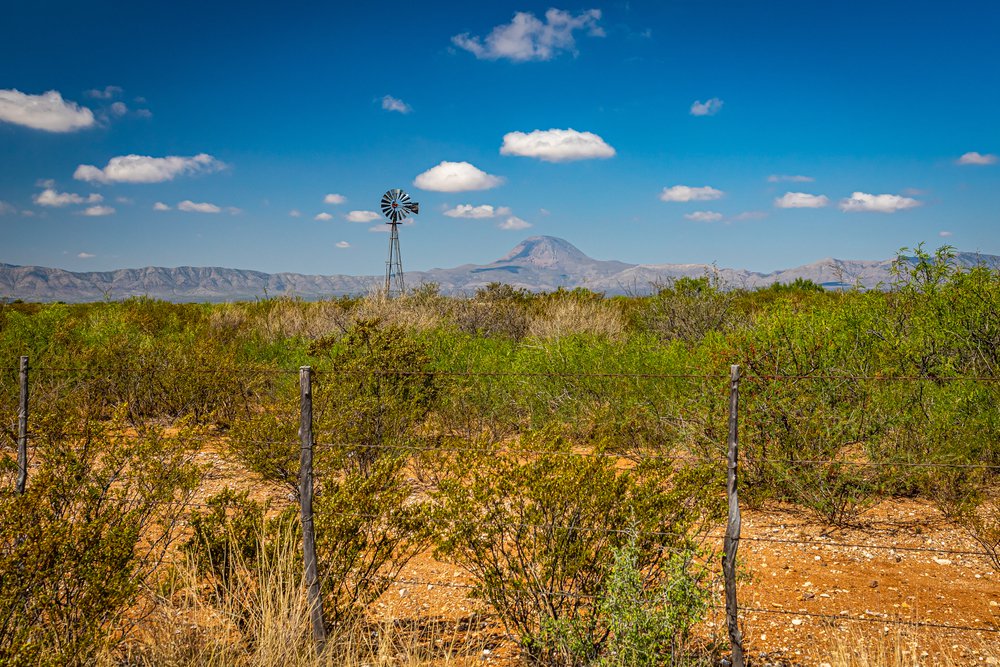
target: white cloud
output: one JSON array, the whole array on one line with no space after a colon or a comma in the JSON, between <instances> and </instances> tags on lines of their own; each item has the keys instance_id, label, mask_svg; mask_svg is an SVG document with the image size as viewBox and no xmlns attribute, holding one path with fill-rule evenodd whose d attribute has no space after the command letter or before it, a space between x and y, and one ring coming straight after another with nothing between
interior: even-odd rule
<instances>
[{"instance_id":1,"label":"white cloud","mask_svg":"<svg viewBox=\"0 0 1000 667\"><path fill-rule=\"evenodd\" d=\"M185 212L192 212L214 214L220 213L222 208L214 204L206 202L199 203L188 200L184 200L177 204L177 210Z\"/></svg>"},{"instance_id":2,"label":"white cloud","mask_svg":"<svg viewBox=\"0 0 1000 667\"><path fill-rule=\"evenodd\" d=\"M412 107L403 101L390 95L385 95L381 101L381 106L383 110L391 111L406 114L412 112Z\"/></svg>"},{"instance_id":3,"label":"white cloud","mask_svg":"<svg viewBox=\"0 0 1000 667\"><path fill-rule=\"evenodd\" d=\"M484 172L468 162L453 162L443 161L436 166L420 174L414 179L413 184L420 189L443 192L456 192L491 189L502 184L504 179Z\"/></svg>"},{"instance_id":4,"label":"white cloud","mask_svg":"<svg viewBox=\"0 0 1000 667\"><path fill-rule=\"evenodd\" d=\"M110 108L113 113L118 116L124 116L128 111L127 105L119 101L112 104Z\"/></svg>"},{"instance_id":5,"label":"white cloud","mask_svg":"<svg viewBox=\"0 0 1000 667\"><path fill-rule=\"evenodd\" d=\"M77 258L83 259L87 259L94 258L96 255L86 252L80 252L77 254Z\"/></svg>"},{"instance_id":6,"label":"white cloud","mask_svg":"<svg viewBox=\"0 0 1000 667\"><path fill-rule=\"evenodd\" d=\"M979 166L996 164L998 161L998 156L994 154L982 154L974 151L965 153L956 160L956 164L963 165L981 165Z\"/></svg>"},{"instance_id":7,"label":"white cloud","mask_svg":"<svg viewBox=\"0 0 1000 667\"><path fill-rule=\"evenodd\" d=\"M860 192L853 192L851 197L841 200L839 207L843 212L870 212L891 213L919 206L923 203L915 199L893 194L883 194L877 195Z\"/></svg>"},{"instance_id":8,"label":"white cloud","mask_svg":"<svg viewBox=\"0 0 1000 667\"><path fill-rule=\"evenodd\" d=\"M491 218L499 216L510 215L511 209L507 207L495 207L491 205L481 205L475 206L468 204L463 204L455 207L449 210L444 211L444 215L449 217L458 218L480 219Z\"/></svg>"},{"instance_id":9,"label":"white cloud","mask_svg":"<svg viewBox=\"0 0 1000 667\"><path fill-rule=\"evenodd\" d=\"M683 217L689 220L708 223L712 222L716 222L723 219L723 215L721 213L713 211L697 211L683 215Z\"/></svg>"},{"instance_id":10,"label":"white cloud","mask_svg":"<svg viewBox=\"0 0 1000 667\"><path fill-rule=\"evenodd\" d=\"M373 211L361 210L356 210L348 212L345 217L348 222L367 223L379 219L381 216L377 213Z\"/></svg>"},{"instance_id":11,"label":"white cloud","mask_svg":"<svg viewBox=\"0 0 1000 667\"><path fill-rule=\"evenodd\" d=\"M345 203L347 201L346 197L340 194L331 193L326 195L323 200L325 204L337 205Z\"/></svg>"},{"instance_id":12,"label":"white cloud","mask_svg":"<svg viewBox=\"0 0 1000 667\"><path fill-rule=\"evenodd\" d=\"M744 211L732 218L733 221L742 221L762 219L767 217L768 213L764 211Z\"/></svg>"},{"instance_id":13,"label":"white cloud","mask_svg":"<svg viewBox=\"0 0 1000 667\"><path fill-rule=\"evenodd\" d=\"M91 217L107 216L115 213L115 209L108 206L99 205L97 206L92 206L87 208L83 211L83 215Z\"/></svg>"},{"instance_id":14,"label":"white cloud","mask_svg":"<svg viewBox=\"0 0 1000 667\"><path fill-rule=\"evenodd\" d=\"M384 225L379 225L373 226L368 229L369 232L378 233L388 233L390 230L390 225L386 224Z\"/></svg>"},{"instance_id":15,"label":"white cloud","mask_svg":"<svg viewBox=\"0 0 1000 667\"><path fill-rule=\"evenodd\" d=\"M127 197L121 196L115 197L115 201L120 204L124 204L128 205L133 203L133 200Z\"/></svg>"},{"instance_id":16,"label":"white cloud","mask_svg":"<svg viewBox=\"0 0 1000 667\"><path fill-rule=\"evenodd\" d=\"M559 162L611 157L615 156L615 149L609 145L599 136L590 132L579 132L571 128L563 129L536 130L530 133L516 132L506 133L500 151L501 155L510 155L531 157L550 162Z\"/></svg>"},{"instance_id":17,"label":"white cloud","mask_svg":"<svg viewBox=\"0 0 1000 667\"><path fill-rule=\"evenodd\" d=\"M336 243L336 247L342 249L351 248L350 244L346 241L340 241Z\"/></svg>"},{"instance_id":18,"label":"white cloud","mask_svg":"<svg viewBox=\"0 0 1000 667\"><path fill-rule=\"evenodd\" d=\"M829 199L824 195L816 195L799 192L787 192L783 196L774 199L774 206L777 208L821 208L829 205Z\"/></svg>"},{"instance_id":19,"label":"white cloud","mask_svg":"<svg viewBox=\"0 0 1000 667\"><path fill-rule=\"evenodd\" d=\"M513 230L513 231L526 229L532 227L532 224L522 219L515 216L510 216L496 226L503 230Z\"/></svg>"},{"instance_id":20,"label":"white cloud","mask_svg":"<svg viewBox=\"0 0 1000 667\"><path fill-rule=\"evenodd\" d=\"M1 89L0 94L0 121L7 122L49 132L69 132L90 127L95 124L94 115L90 109L80 106L73 102L65 101L59 92L53 90L39 95L26 94L14 89Z\"/></svg>"},{"instance_id":21,"label":"white cloud","mask_svg":"<svg viewBox=\"0 0 1000 667\"><path fill-rule=\"evenodd\" d=\"M669 187L665 187L660 194L660 200L667 202L677 202L706 201L719 199L724 196L724 192L708 186L698 187L693 187L681 185L677 185Z\"/></svg>"},{"instance_id":22,"label":"white cloud","mask_svg":"<svg viewBox=\"0 0 1000 667\"><path fill-rule=\"evenodd\" d=\"M139 109L134 113L138 116L144 118L150 118L153 116L152 112L148 109Z\"/></svg>"},{"instance_id":23,"label":"white cloud","mask_svg":"<svg viewBox=\"0 0 1000 667\"><path fill-rule=\"evenodd\" d=\"M153 206L153 211L167 211L172 210L170 206L162 202L156 202Z\"/></svg>"},{"instance_id":24,"label":"white cloud","mask_svg":"<svg viewBox=\"0 0 1000 667\"><path fill-rule=\"evenodd\" d=\"M291 217L296 218L301 217L301 212L297 209L293 209L289 211L288 215Z\"/></svg>"},{"instance_id":25,"label":"white cloud","mask_svg":"<svg viewBox=\"0 0 1000 667\"><path fill-rule=\"evenodd\" d=\"M716 114L720 111L724 104L724 103L721 99L713 97L703 103L700 101L695 101L690 108L690 114L694 116L711 116Z\"/></svg>"},{"instance_id":26,"label":"white cloud","mask_svg":"<svg viewBox=\"0 0 1000 667\"><path fill-rule=\"evenodd\" d=\"M327 221L333 218L332 214L326 212L322 212L314 216L314 220L321 221Z\"/></svg>"},{"instance_id":27,"label":"white cloud","mask_svg":"<svg viewBox=\"0 0 1000 667\"><path fill-rule=\"evenodd\" d=\"M943 230L939 232L939 236L941 237L945 237L945 238L953 236L953 232L944 230Z\"/></svg>"},{"instance_id":28,"label":"white cloud","mask_svg":"<svg viewBox=\"0 0 1000 667\"><path fill-rule=\"evenodd\" d=\"M109 85L102 90L100 89L94 89L88 90L85 94L89 97L96 99L111 99L119 95L123 92L122 88L117 86Z\"/></svg>"},{"instance_id":29,"label":"white cloud","mask_svg":"<svg viewBox=\"0 0 1000 667\"><path fill-rule=\"evenodd\" d=\"M773 174L768 176L767 181L772 183L783 182L812 182L816 179L812 177L803 175L795 175Z\"/></svg>"},{"instance_id":30,"label":"white cloud","mask_svg":"<svg viewBox=\"0 0 1000 667\"><path fill-rule=\"evenodd\" d=\"M172 156L160 157L141 156L133 154L111 158L103 169L90 165L79 165L74 174L74 178L82 181L106 183L155 183L173 180L177 175L219 171L225 168L225 164L210 155L202 153L191 157Z\"/></svg>"},{"instance_id":31,"label":"white cloud","mask_svg":"<svg viewBox=\"0 0 1000 667\"><path fill-rule=\"evenodd\" d=\"M517 62L536 60L546 61L565 51L576 54L574 31L585 29L590 36L604 36L604 32L598 23L602 16L600 9L591 9L574 16L570 12L553 8L546 11L544 23L530 12L516 12L510 24L497 25L486 38L470 37L468 33L454 36L452 41L456 46L472 53L479 59L494 60L504 58Z\"/></svg>"},{"instance_id":32,"label":"white cloud","mask_svg":"<svg viewBox=\"0 0 1000 667\"><path fill-rule=\"evenodd\" d=\"M61 207L72 204L95 204L100 202L104 199L101 195L94 193L85 197L74 193L61 193L50 187L33 196L33 201L40 206Z\"/></svg>"}]
</instances>

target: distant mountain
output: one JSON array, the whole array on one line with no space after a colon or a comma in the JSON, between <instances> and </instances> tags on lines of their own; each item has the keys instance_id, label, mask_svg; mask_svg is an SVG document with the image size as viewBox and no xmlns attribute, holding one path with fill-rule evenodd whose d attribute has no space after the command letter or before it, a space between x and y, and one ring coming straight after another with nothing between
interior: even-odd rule
<instances>
[{"instance_id":1,"label":"distant mountain","mask_svg":"<svg viewBox=\"0 0 1000 667\"><path fill-rule=\"evenodd\" d=\"M469 294L491 282L500 282L535 291L582 287L609 294L639 294L651 292L652 286L671 279L716 274L726 287L753 288L804 278L831 288L858 285L872 289L890 283L892 260L875 261L827 259L786 270L764 273L699 264L633 264L593 259L564 239L546 236L526 238L503 257L487 265L468 264L454 268L405 273L408 286L434 281L446 294ZM0 299L79 302L143 296L173 301L211 301L244 300L267 296L292 295L308 299L367 293L381 284L382 276L325 276L288 273L269 274L255 271L212 267L145 268L98 272L72 272L60 269L0 264ZM958 253L954 261L966 267L982 264L1000 271L1000 256Z\"/></svg>"}]
</instances>

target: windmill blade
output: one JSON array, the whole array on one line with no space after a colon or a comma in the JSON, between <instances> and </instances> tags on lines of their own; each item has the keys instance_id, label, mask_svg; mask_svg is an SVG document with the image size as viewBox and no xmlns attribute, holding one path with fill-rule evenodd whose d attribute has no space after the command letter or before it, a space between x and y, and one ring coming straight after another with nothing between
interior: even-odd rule
<instances>
[{"instance_id":1,"label":"windmill blade","mask_svg":"<svg viewBox=\"0 0 1000 667\"><path fill-rule=\"evenodd\" d=\"M415 215L419 213L419 203L415 202L409 202L404 205L405 209L410 213Z\"/></svg>"}]
</instances>

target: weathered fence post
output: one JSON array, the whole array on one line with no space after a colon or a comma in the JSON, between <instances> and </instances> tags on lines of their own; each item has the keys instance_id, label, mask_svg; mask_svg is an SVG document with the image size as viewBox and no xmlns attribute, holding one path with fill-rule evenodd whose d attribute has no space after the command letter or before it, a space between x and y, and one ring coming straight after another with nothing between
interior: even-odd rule
<instances>
[{"instance_id":1,"label":"weathered fence post","mask_svg":"<svg viewBox=\"0 0 1000 667\"><path fill-rule=\"evenodd\" d=\"M726 611L728 630L732 648L733 667L744 667L743 640L738 623L738 613L736 587L736 557L740 538L741 520L737 489L738 431L738 401L740 372L738 365L731 365L731 376L729 415L727 489L729 507L727 528L724 540L723 569L725 581Z\"/></svg>"},{"instance_id":2,"label":"weathered fence post","mask_svg":"<svg viewBox=\"0 0 1000 667\"><path fill-rule=\"evenodd\" d=\"M326 633L324 621L315 547L315 536L312 505L313 497L313 474L312 467L313 455L312 404L311 367L304 366L300 368L300 460L299 483L301 518L303 534L303 551L305 582L313 629L313 637L317 647L317 652L322 652L326 639Z\"/></svg>"},{"instance_id":3,"label":"weathered fence post","mask_svg":"<svg viewBox=\"0 0 1000 667\"><path fill-rule=\"evenodd\" d=\"M27 477L28 410L29 404L29 387L28 378L29 360L28 356L21 356L19 369L20 389L20 397L18 417L18 439L17 443L18 449L17 455L18 469L16 484L17 495L21 495L25 492Z\"/></svg>"}]
</instances>

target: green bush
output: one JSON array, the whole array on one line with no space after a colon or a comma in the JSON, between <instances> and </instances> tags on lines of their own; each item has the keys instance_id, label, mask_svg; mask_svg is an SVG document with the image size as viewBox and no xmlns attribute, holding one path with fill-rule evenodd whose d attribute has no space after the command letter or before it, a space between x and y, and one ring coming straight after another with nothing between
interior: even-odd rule
<instances>
[{"instance_id":1,"label":"green bush","mask_svg":"<svg viewBox=\"0 0 1000 667\"><path fill-rule=\"evenodd\" d=\"M661 459L647 460L628 470L617 470L615 457L578 455L564 439L543 433L527 438L510 453L479 442L449 459L437 493L436 523L440 527L438 554L463 566L475 580L475 594L490 604L506 627L533 660L545 664L584 665L599 657L612 631L609 619L599 606L613 571L615 550L634 540L635 568L658 581L670 565L670 550L692 548L691 528L707 513L718 513L720 495L704 494L704 484L711 476L710 471L692 466L677 473Z\"/></svg>"}]
</instances>

